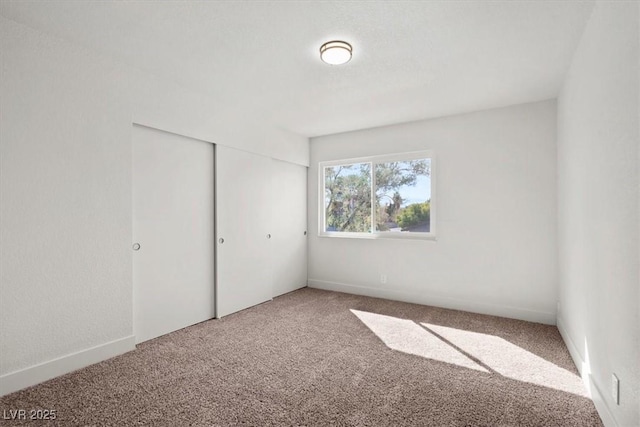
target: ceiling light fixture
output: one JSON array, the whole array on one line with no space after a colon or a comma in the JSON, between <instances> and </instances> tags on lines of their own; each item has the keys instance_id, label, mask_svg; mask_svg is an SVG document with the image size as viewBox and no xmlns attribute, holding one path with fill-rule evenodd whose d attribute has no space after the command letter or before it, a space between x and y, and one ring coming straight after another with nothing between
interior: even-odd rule
<instances>
[{"instance_id":1,"label":"ceiling light fixture","mask_svg":"<svg viewBox=\"0 0 640 427\"><path fill-rule=\"evenodd\" d=\"M332 65L338 65L346 63L350 61L352 56L352 47L349 43L342 41L331 41L323 44L320 48L320 56L323 62Z\"/></svg>"}]
</instances>

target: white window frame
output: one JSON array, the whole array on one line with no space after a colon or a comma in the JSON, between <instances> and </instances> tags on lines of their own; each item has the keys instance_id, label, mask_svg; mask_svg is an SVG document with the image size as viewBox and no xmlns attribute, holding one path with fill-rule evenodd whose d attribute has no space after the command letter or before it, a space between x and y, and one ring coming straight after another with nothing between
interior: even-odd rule
<instances>
[{"instance_id":1,"label":"white window frame","mask_svg":"<svg viewBox=\"0 0 640 427\"><path fill-rule=\"evenodd\" d=\"M318 163L319 176L318 183L318 237L366 239L436 240L436 159L434 151L429 150L401 153L325 161ZM431 190L430 213L430 232L383 232L375 230L376 218L376 209L374 209L376 185L374 164L379 163L416 160L430 158L430 177ZM360 232L326 231L325 202L325 167L355 164L359 163L371 163L371 199L372 203L371 222L371 232Z\"/></svg>"}]
</instances>

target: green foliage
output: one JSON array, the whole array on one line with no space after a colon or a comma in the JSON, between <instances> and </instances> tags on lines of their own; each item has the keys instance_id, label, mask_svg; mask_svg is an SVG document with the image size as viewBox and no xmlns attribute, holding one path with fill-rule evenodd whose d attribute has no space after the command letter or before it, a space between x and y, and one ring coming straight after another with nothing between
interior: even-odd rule
<instances>
[{"instance_id":1,"label":"green foliage","mask_svg":"<svg viewBox=\"0 0 640 427\"><path fill-rule=\"evenodd\" d=\"M369 232L371 227L371 176L369 163L331 167L325 168L325 189L326 229L332 231L365 232Z\"/></svg>"},{"instance_id":2,"label":"green foliage","mask_svg":"<svg viewBox=\"0 0 640 427\"><path fill-rule=\"evenodd\" d=\"M397 216L404 201L398 191L399 188L406 186L415 186L419 176L428 176L430 173L430 164L424 159L418 160L391 162L376 164L376 199L378 206L382 205L386 205L386 209L378 210L376 217L376 229L382 231L389 229L386 224L390 222L397 222Z\"/></svg>"},{"instance_id":3,"label":"green foliage","mask_svg":"<svg viewBox=\"0 0 640 427\"><path fill-rule=\"evenodd\" d=\"M402 187L416 185L419 176L430 176L430 163L424 159L417 160L381 163L375 165L376 186L375 191L375 202L371 201L371 163L364 163L331 167L325 168L325 215L327 231L360 232L371 232L371 225L372 205L376 205L376 230L388 230L387 224L397 222L402 209L403 199L398 191Z\"/></svg>"},{"instance_id":4,"label":"green foliage","mask_svg":"<svg viewBox=\"0 0 640 427\"><path fill-rule=\"evenodd\" d=\"M430 220L430 201L419 203L412 204L404 208L398 213L397 220L398 225L404 230L409 228L428 223Z\"/></svg>"},{"instance_id":5,"label":"green foliage","mask_svg":"<svg viewBox=\"0 0 640 427\"><path fill-rule=\"evenodd\" d=\"M411 186L415 185L418 176L423 175L427 177L430 173L429 163L424 159L419 160L392 162L376 164L376 193L379 199L384 196L389 197L387 193L394 192L402 186Z\"/></svg>"},{"instance_id":6,"label":"green foliage","mask_svg":"<svg viewBox=\"0 0 640 427\"><path fill-rule=\"evenodd\" d=\"M385 211L387 215L389 220L396 221L397 215L401 207L404 200L402 198L399 192L395 191L390 203L386 206Z\"/></svg>"}]
</instances>

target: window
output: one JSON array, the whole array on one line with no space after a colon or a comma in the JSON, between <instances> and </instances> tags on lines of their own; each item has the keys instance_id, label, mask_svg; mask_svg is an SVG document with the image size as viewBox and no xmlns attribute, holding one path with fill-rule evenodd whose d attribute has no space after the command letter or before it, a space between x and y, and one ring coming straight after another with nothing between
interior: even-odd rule
<instances>
[{"instance_id":1,"label":"window","mask_svg":"<svg viewBox=\"0 0 640 427\"><path fill-rule=\"evenodd\" d=\"M435 238L435 228L434 169L435 159L431 152L422 152L325 162L319 164L320 182L320 213L319 236L376 238L380 237L401 238Z\"/></svg>"}]
</instances>

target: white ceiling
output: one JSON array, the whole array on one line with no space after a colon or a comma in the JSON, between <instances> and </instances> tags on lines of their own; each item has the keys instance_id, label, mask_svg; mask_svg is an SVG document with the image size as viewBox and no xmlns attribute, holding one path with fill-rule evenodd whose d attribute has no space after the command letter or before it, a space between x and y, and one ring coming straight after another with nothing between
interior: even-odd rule
<instances>
[{"instance_id":1,"label":"white ceiling","mask_svg":"<svg viewBox=\"0 0 640 427\"><path fill-rule=\"evenodd\" d=\"M0 15L111 56L125 63L163 77L193 90L207 93L228 105L239 106L252 114L259 114L277 126L308 136L315 136L534 101L556 97L593 5L593 1L316 1L189 1L185 2L115 1L1 1ZM320 62L318 50L322 42L341 38L354 46L353 61L343 66L329 66Z\"/></svg>"}]
</instances>

